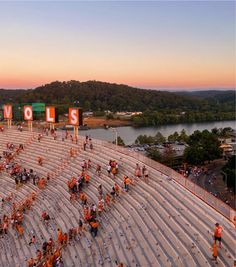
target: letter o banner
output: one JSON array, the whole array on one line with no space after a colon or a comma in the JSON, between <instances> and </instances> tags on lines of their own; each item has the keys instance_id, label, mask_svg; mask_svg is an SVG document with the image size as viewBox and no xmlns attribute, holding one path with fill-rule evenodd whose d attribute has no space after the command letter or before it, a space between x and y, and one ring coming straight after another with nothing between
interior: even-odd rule
<instances>
[{"instance_id":1,"label":"letter o banner","mask_svg":"<svg viewBox=\"0 0 236 267\"><path fill-rule=\"evenodd\" d=\"M32 106L24 106L24 120L28 121L32 121L33 119L33 111Z\"/></svg>"}]
</instances>

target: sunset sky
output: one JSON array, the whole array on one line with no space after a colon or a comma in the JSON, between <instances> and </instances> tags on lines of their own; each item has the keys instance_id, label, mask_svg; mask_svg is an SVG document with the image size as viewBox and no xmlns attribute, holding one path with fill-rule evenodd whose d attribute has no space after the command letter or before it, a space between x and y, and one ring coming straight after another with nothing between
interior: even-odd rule
<instances>
[{"instance_id":1,"label":"sunset sky","mask_svg":"<svg viewBox=\"0 0 236 267\"><path fill-rule=\"evenodd\" d=\"M96 80L126 84L142 88L161 89L182 89L235 88L235 2L217 1L202 2L184 1L156 1L149 2L131 1L127 2L121 1L91 2L93 1L73 2L24 2L16 1L14 2L0 2L0 88L34 88L40 85L57 80L61 81L74 80L84 81L91 80Z\"/></svg>"}]
</instances>

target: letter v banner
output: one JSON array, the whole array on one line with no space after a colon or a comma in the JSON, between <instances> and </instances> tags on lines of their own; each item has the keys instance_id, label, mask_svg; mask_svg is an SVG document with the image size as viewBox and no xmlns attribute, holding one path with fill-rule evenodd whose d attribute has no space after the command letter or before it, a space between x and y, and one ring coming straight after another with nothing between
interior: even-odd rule
<instances>
[{"instance_id":1,"label":"letter v banner","mask_svg":"<svg viewBox=\"0 0 236 267\"><path fill-rule=\"evenodd\" d=\"M12 119L13 116L12 111L12 105L4 105L4 119L9 119L7 120Z\"/></svg>"}]
</instances>

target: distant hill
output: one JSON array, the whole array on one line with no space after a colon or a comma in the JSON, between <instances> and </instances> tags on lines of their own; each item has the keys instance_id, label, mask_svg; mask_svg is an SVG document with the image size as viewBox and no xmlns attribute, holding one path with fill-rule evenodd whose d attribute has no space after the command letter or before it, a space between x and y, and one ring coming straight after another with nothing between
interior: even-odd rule
<instances>
[{"instance_id":1,"label":"distant hill","mask_svg":"<svg viewBox=\"0 0 236 267\"><path fill-rule=\"evenodd\" d=\"M96 81L90 81L84 82L74 81L62 82L57 81L41 86L35 89L27 90L0 90L0 103L2 104L7 102L18 103L44 102L48 104L55 104L61 106L73 105L75 100L79 100L79 105L86 110L90 109L95 110L128 111L160 111L164 112L179 111L219 111L230 112L234 111L235 103L234 91L222 91L188 92L181 92L175 93L152 90L140 89L121 84L120 85Z\"/></svg>"},{"instance_id":2,"label":"distant hill","mask_svg":"<svg viewBox=\"0 0 236 267\"><path fill-rule=\"evenodd\" d=\"M234 90L207 90L205 91L194 91L188 92L186 91L176 92L176 94L184 96L189 96L196 97L200 99L215 100L217 100L221 102L226 102L231 100L235 100L236 95L236 91Z\"/></svg>"}]
</instances>

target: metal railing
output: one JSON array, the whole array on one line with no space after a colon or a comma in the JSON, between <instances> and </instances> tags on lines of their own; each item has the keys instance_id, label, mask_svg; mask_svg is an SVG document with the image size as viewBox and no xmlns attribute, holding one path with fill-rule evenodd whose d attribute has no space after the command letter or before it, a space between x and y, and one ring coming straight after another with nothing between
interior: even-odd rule
<instances>
[{"instance_id":1,"label":"metal railing","mask_svg":"<svg viewBox=\"0 0 236 267\"><path fill-rule=\"evenodd\" d=\"M145 156L134 151L130 151L126 148L119 146L116 147L114 144L105 141L99 140L94 140L93 138L93 143L103 146L135 159L163 174L168 177L174 179L177 183L181 185L185 188L190 192L202 200L232 222L235 222L234 219L236 215L236 210L235 210L221 200L216 197L199 186L189 180L181 174L170 168L164 165Z\"/></svg>"}]
</instances>

